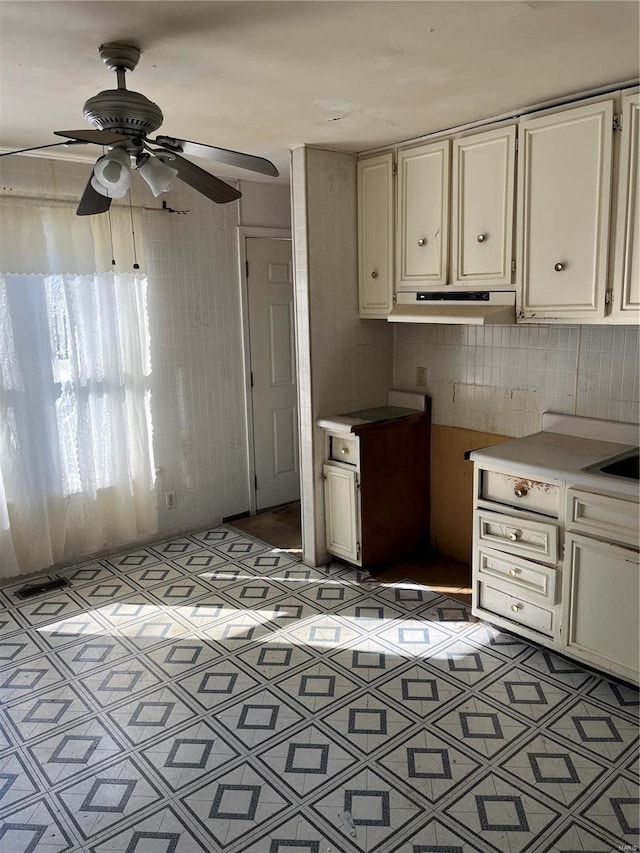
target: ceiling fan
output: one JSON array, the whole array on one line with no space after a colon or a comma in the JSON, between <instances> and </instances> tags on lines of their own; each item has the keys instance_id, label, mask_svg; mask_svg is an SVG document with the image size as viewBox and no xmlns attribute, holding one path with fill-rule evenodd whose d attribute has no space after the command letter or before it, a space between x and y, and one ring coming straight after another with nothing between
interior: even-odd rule
<instances>
[{"instance_id":1,"label":"ceiling fan","mask_svg":"<svg viewBox=\"0 0 640 853\"><path fill-rule=\"evenodd\" d=\"M237 199L242 195L238 190L181 156L185 154L208 159L275 177L279 174L275 165L265 158L169 136L148 137L163 123L163 114L159 107L142 94L126 89L125 72L135 70L141 51L135 46L116 42L103 44L98 50L104 63L117 74L117 88L99 92L84 103L83 114L94 130L54 131L55 135L63 137L68 141L2 153L0 157L63 145L97 144L110 148L96 162L77 209L77 215L91 215L107 212L113 198L123 197L128 191L131 179L131 162L157 196L169 188L175 176L216 203L226 203Z\"/></svg>"}]
</instances>

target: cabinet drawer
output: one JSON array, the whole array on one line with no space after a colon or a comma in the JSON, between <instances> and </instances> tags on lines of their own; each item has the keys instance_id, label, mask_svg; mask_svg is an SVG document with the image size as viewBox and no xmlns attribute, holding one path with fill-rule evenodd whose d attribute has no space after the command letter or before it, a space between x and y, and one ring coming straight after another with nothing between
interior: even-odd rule
<instances>
[{"instance_id":1,"label":"cabinet drawer","mask_svg":"<svg viewBox=\"0 0 640 853\"><path fill-rule=\"evenodd\" d=\"M348 464L357 465L359 460L359 452L358 439L354 437L337 434L328 434L328 459L343 462Z\"/></svg>"},{"instance_id":2,"label":"cabinet drawer","mask_svg":"<svg viewBox=\"0 0 640 853\"><path fill-rule=\"evenodd\" d=\"M537 512L555 517L559 515L560 487L556 484L538 481L484 469L480 471L480 498L511 506L527 511Z\"/></svg>"},{"instance_id":3,"label":"cabinet drawer","mask_svg":"<svg viewBox=\"0 0 640 853\"><path fill-rule=\"evenodd\" d=\"M637 501L593 493L573 488L567 490L566 517L567 528L573 532L577 532L607 540L631 545L637 548L639 543L639 507Z\"/></svg>"},{"instance_id":4,"label":"cabinet drawer","mask_svg":"<svg viewBox=\"0 0 640 853\"><path fill-rule=\"evenodd\" d=\"M552 568L530 562L514 556L485 549L478 549L476 553L474 574L481 582L491 582L492 587L498 587L515 596L542 598L549 605L555 604L556 598L556 588L557 570Z\"/></svg>"},{"instance_id":5,"label":"cabinet drawer","mask_svg":"<svg viewBox=\"0 0 640 853\"><path fill-rule=\"evenodd\" d=\"M479 607L483 609L544 634L553 635L553 612L530 603L481 582L479 586L478 597Z\"/></svg>"},{"instance_id":6,"label":"cabinet drawer","mask_svg":"<svg viewBox=\"0 0 640 853\"><path fill-rule=\"evenodd\" d=\"M476 523L476 535L478 542L493 548L554 564L557 562L557 528L555 524L514 517L484 510L477 510L475 515Z\"/></svg>"}]
</instances>

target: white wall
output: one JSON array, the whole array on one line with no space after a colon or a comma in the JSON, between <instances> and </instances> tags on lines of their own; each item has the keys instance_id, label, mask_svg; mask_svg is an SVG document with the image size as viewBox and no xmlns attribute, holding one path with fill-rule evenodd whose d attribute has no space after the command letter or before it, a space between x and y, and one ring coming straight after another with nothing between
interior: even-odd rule
<instances>
[{"instance_id":1,"label":"white wall","mask_svg":"<svg viewBox=\"0 0 640 853\"><path fill-rule=\"evenodd\" d=\"M426 392L433 397L433 423L517 437L540 430L542 412L552 411L638 423L639 419L639 328L630 326L561 326L551 325L475 327L408 325L395 326L394 366L396 387L415 388L417 366L426 366L428 375Z\"/></svg>"},{"instance_id":2,"label":"white wall","mask_svg":"<svg viewBox=\"0 0 640 853\"><path fill-rule=\"evenodd\" d=\"M238 203L216 205L182 184L159 199L152 198L143 181L134 178L134 203L154 208L142 211L149 283L149 317L152 357L152 410L155 463L159 471L157 481L160 533L181 532L219 524L222 518L249 510L241 313L237 250ZM0 160L0 186L7 192L79 198L90 172L90 165L42 158L14 156ZM289 200L288 187L243 181L248 224L272 227L287 227L284 199ZM176 490L177 508L164 510L164 492ZM171 214L158 210L164 197L171 208L190 210L186 215Z\"/></svg>"},{"instance_id":3,"label":"white wall","mask_svg":"<svg viewBox=\"0 0 640 853\"><path fill-rule=\"evenodd\" d=\"M239 202L240 209L239 224L243 226L264 227L287 229L291 229L291 202L289 185L260 182L241 181L239 187L243 195Z\"/></svg>"},{"instance_id":4,"label":"white wall","mask_svg":"<svg viewBox=\"0 0 640 853\"><path fill-rule=\"evenodd\" d=\"M359 319L358 314L356 215L356 161L354 155L302 146L292 152L292 184L299 409L303 544L305 562L316 565L326 561L322 481L323 431L314 425L318 417L384 404L392 384L392 336L389 324Z\"/></svg>"}]
</instances>

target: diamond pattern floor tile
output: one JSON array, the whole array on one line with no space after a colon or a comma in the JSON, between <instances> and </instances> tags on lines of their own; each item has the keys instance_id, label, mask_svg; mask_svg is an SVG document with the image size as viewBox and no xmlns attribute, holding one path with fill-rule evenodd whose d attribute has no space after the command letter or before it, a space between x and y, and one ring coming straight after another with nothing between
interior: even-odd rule
<instances>
[{"instance_id":1,"label":"diamond pattern floor tile","mask_svg":"<svg viewBox=\"0 0 640 853\"><path fill-rule=\"evenodd\" d=\"M71 586L23 602L14 595L25 582L13 580L0 588L0 829L0 853L328 853L594 853L639 847L638 752L639 693L636 689L474 619L466 606L412 581L384 582L339 561L314 569L227 524L63 569Z\"/></svg>"}]
</instances>

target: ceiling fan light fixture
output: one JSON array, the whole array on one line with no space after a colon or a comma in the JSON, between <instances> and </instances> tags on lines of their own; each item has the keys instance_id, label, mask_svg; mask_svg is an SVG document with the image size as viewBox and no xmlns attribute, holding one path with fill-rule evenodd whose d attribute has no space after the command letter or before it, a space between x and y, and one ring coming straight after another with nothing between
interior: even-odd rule
<instances>
[{"instance_id":1,"label":"ceiling fan light fixture","mask_svg":"<svg viewBox=\"0 0 640 853\"><path fill-rule=\"evenodd\" d=\"M99 187L94 185L94 189L103 195L115 198L123 197L129 189L131 181L130 157L126 150L117 147L112 149L103 156L98 159L94 167L94 178Z\"/></svg>"},{"instance_id":2,"label":"ceiling fan light fixture","mask_svg":"<svg viewBox=\"0 0 640 853\"><path fill-rule=\"evenodd\" d=\"M138 160L137 170L149 186L154 196L156 197L170 189L174 178L178 175L178 170L167 165L160 157L147 154L143 154Z\"/></svg>"},{"instance_id":3,"label":"ceiling fan light fixture","mask_svg":"<svg viewBox=\"0 0 640 853\"><path fill-rule=\"evenodd\" d=\"M90 182L93 189L101 195L111 199L116 198L122 198L126 196L128 191L128 188L117 190L108 188L99 182L95 175L93 175Z\"/></svg>"}]
</instances>

